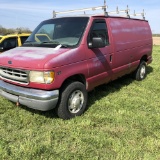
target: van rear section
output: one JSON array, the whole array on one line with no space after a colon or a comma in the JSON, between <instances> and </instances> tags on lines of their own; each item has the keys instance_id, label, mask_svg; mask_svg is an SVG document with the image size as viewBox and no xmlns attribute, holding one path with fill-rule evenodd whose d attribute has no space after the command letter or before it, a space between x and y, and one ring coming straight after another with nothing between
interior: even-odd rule
<instances>
[{"instance_id":1,"label":"van rear section","mask_svg":"<svg viewBox=\"0 0 160 160\"><path fill-rule=\"evenodd\" d=\"M116 77L122 73L120 72L124 72L125 68L129 72L133 71L138 67L139 63L143 60L148 64L152 62L152 35L150 27L148 21L144 20L136 19L124 18L118 17L114 17L112 18L108 18L109 27L112 37L112 41L114 49L114 62L112 68L113 66L113 71L116 75L117 72L119 74ZM120 70L124 70L123 71L119 72Z\"/></svg>"},{"instance_id":2,"label":"van rear section","mask_svg":"<svg viewBox=\"0 0 160 160\"><path fill-rule=\"evenodd\" d=\"M129 49L142 47L147 45L148 47L152 48L152 35L150 27L148 23L148 21L144 20L135 19L125 18L117 17L119 18L114 17L116 18L108 18L109 22L109 25L111 33L112 33L115 50L116 52L120 52L120 51L125 49L125 50ZM151 55L151 50L150 53Z\"/></svg>"}]
</instances>

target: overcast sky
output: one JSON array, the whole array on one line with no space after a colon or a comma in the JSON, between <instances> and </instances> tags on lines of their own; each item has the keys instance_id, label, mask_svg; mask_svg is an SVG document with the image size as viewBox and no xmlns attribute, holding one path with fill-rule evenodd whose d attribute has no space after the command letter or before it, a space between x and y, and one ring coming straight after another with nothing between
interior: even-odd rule
<instances>
[{"instance_id":1,"label":"overcast sky","mask_svg":"<svg viewBox=\"0 0 160 160\"><path fill-rule=\"evenodd\" d=\"M52 18L52 14L53 10L60 11L71 10L75 9L93 7L98 6L102 6L104 2L104 0L0 0L0 25L7 28L12 28L23 27L28 28L32 30L42 21L46 19ZM130 13L131 14L133 14L134 10L139 13L141 13L144 8L146 14L146 18L149 22L153 33L160 33L160 0L129 0L131 1L125 0L106 0L108 7L107 11L111 11L116 10L116 7L119 6L119 9L126 9L126 6L129 5Z\"/></svg>"}]
</instances>

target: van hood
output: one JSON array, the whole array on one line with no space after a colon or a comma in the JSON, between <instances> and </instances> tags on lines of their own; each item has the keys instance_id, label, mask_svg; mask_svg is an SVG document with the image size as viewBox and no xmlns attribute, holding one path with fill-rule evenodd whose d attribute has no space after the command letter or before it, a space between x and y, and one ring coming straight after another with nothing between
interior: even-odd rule
<instances>
[{"instance_id":1,"label":"van hood","mask_svg":"<svg viewBox=\"0 0 160 160\"><path fill-rule=\"evenodd\" d=\"M45 64L50 60L66 52L71 49L61 48L51 48L33 47L19 47L12 49L8 51L4 52L1 54L0 55L0 66L5 66L13 68L16 67L16 68L29 69L44 69Z\"/></svg>"}]
</instances>

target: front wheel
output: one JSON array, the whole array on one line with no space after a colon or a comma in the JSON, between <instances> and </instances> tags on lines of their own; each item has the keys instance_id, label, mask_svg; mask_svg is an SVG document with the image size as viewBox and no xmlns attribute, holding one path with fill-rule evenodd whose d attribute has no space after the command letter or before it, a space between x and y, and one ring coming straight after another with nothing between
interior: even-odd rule
<instances>
[{"instance_id":1,"label":"front wheel","mask_svg":"<svg viewBox=\"0 0 160 160\"><path fill-rule=\"evenodd\" d=\"M141 61L137 69L134 73L134 78L139 81L143 80L146 76L146 65L145 61Z\"/></svg>"},{"instance_id":2,"label":"front wheel","mask_svg":"<svg viewBox=\"0 0 160 160\"><path fill-rule=\"evenodd\" d=\"M87 104L87 92L85 86L85 85L80 82L70 82L72 83L68 83L62 90L60 99L59 104L57 110L58 117L62 118L63 119L68 119L72 118L76 116L80 116L85 111Z\"/></svg>"}]
</instances>

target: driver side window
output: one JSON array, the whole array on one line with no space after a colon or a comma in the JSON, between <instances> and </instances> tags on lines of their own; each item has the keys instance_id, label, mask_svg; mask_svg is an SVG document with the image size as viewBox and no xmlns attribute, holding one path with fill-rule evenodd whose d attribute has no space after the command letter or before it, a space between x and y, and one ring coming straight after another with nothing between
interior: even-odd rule
<instances>
[{"instance_id":1,"label":"driver side window","mask_svg":"<svg viewBox=\"0 0 160 160\"><path fill-rule=\"evenodd\" d=\"M103 42L104 40L105 46L109 44L109 40L107 28L105 20L95 20L93 23L89 36L89 43L92 43L92 39L95 37L99 37L102 38Z\"/></svg>"}]
</instances>

